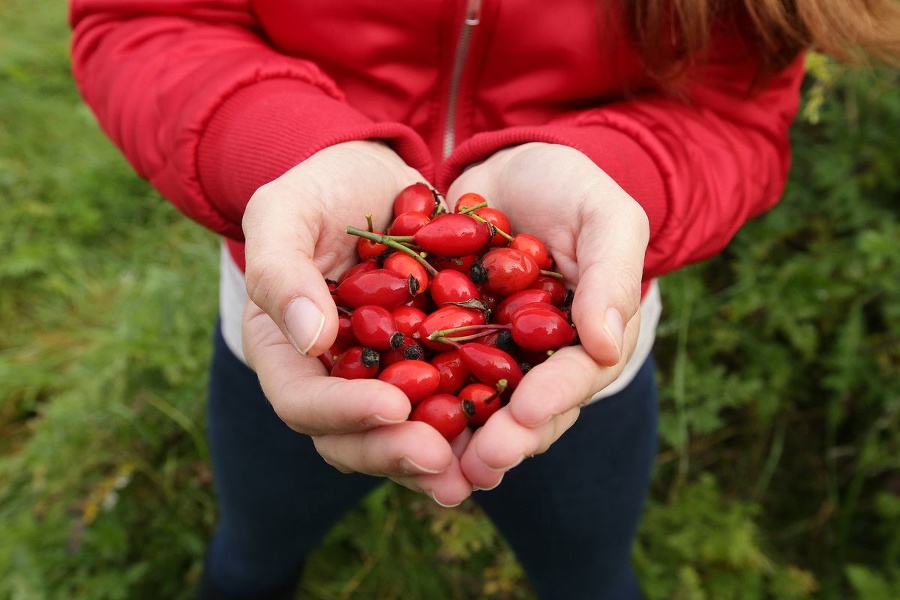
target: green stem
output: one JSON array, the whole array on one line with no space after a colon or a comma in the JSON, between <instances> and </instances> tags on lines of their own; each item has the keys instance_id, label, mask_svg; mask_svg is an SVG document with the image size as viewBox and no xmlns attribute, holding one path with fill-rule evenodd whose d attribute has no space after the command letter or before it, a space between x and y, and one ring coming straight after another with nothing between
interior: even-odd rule
<instances>
[{"instance_id":1,"label":"green stem","mask_svg":"<svg viewBox=\"0 0 900 600\"><path fill-rule=\"evenodd\" d=\"M444 329L442 330L437 330L428 335L427 339L431 341L437 341L441 338L454 339L449 336L455 333L474 331L484 332L484 336L496 330L509 329L509 325L495 324L474 324Z\"/></svg>"},{"instance_id":2,"label":"green stem","mask_svg":"<svg viewBox=\"0 0 900 600\"><path fill-rule=\"evenodd\" d=\"M470 207L465 207L458 212L461 214L465 214L480 222L484 223L490 226L492 230L500 235L509 242L510 242L514 239L512 235L500 229L473 211L489 206L487 202L484 202Z\"/></svg>"},{"instance_id":3,"label":"green stem","mask_svg":"<svg viewBox=\"0 0 900 600\"><path fill-rule=\"evenodd\" d=\"M553 271L547 270L542 270L544 269L540 270L540 274L546 276L561 280L563 279L563 275L561 273Z\"/></svg>"},{"instance_id":4,"label":"green stem","mask_svg":"<svg viewBox=\"0 0 900 600\"><path fill-rule=\"evenodd\" d=\"M413 242L413 236L390 236L362 230L352 226L348 226L345 231L349 234L354 235L368 239L409 255L418 261L426 270L431 276L435 276L438 272L430 263L417 252L405 244L405 242Z\"/></svg>"}]
</instances>

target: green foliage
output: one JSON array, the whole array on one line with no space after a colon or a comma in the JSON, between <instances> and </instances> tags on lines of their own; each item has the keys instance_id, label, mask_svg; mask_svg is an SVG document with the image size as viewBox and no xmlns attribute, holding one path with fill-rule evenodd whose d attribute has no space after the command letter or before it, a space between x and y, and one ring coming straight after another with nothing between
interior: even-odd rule
<instances>
[{"instance_id":1,"label":"green foliage","mask_svg":"<svg viewBox=\"0 0 900 600\"><path fill-rule=\"evenodd\" d=\"M648 508L643 527L645 533L635 553L635 561L648 599L742 599L771 597L785 600L811 598L818 585L814 575L791 566L779 564L765 548L764 538L757 523L760 507L752 502L730 500L722 495L711 473L701 473L695 481L685 486L667 502L653 502Z\"/></svg>"},{"instance_id":2,"label":"green foliage","mask_svg":"<svg viewBox=\"0 0 900 600\"><path fill-rule=\"evenodd\" d=\"M634 558L649 599L890 599L900 597L900 212L900 89L897 72L851 71L813 54L802 117L794 132L795 165L782 205L746 226L721 256L663 279L665 310L657 347L663 396L661 448L652 496ZM185 219L138 178L98 130L69 76L65 3L4 0L0 7L0 241L0 559L0 600L155 598L190 598L214 516L203 424L205 369L215 311L217 240ZM525 600L533 596L508 546L472 502L450 511L387 483L342 521L311 559L304 596L321 600L352 598L495 598Z\"/></svg>"},{"instance_id":3,"label":"green foliage","mask_svg":"<svg viewBox=\"0 0 900 600\"><path fill-rule=\"evenodd\" d=\"M664 278L662 286L666 308L658 345L664 402L661 426L663 445L656 483L657 494L670 499L671 518L677 515L681 496L713 473L720 493L740 506L753 507L743 518L759 530L758 542L775 570L750 565L728 580L754 576L766 585L745 585L739 598L807 597L771 587L796 582L799 591L818 589L817 597L839 598L876 589L892 590L899 540L896 513L886 508L897 503L900 387L900 209L900 158L898 73L853 71L818 59L805 96L814 106L794 129L794 168L784 199L778 208L747 225L719 257ZM715 582L689 557L689 569L670 567L660 589L688 597L729 597L720 580ZM642 541L655 550L672 527L653 526L653 510L642 530ZM744 529L721 522L716 528L742 540ZM692 530L703 526L682 515ZM710 507L695 510L720 513L724 509Z\"/></svg>"}]
</instances>

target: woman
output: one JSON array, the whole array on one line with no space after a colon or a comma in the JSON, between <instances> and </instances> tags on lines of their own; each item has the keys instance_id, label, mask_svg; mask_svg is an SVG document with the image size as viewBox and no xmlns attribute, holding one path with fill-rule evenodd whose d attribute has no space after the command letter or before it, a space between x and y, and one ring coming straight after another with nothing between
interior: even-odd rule
<instances>
[{"instance_id":1,"label":"woman","mask_svg":"<svg viewBox=\"0 0 900 600\"><path fill-rule=\"evenodd\" d=\"M656 402L651 351L659 304L654 278L720 251L744 222L778 202L789 166L788 130L797 110L803 50L813 44L849 60L857 49L896 55L899 9L889 0L850 2L666 2L600 3L584 0L551 3L449 0L442 2L277 2L270 0L71 0L74 74L102 126L140 174L190 217L223 235L221 313L210 383L209 428L220 520L210 546L200 597L245 598L290 597L307 554L340 516L385 476L449 507L472 495L507 537L541 598L637 598L640 593L627 561L650 479L656 439ZM571 311L582 345L566 349L530 372L507 405L474 435L467 433L450 444L426 425L408 421L409 400L386 383L328 378L316 358L335 340L338 316L324 279L342 273L356 258L343 228L370 212L385 227L396 192L417 181L430 182L452 205L463 192L478 192L510 216L514 228L545 239L567 284L576 290Z\"/></svg>"}]
</instances>

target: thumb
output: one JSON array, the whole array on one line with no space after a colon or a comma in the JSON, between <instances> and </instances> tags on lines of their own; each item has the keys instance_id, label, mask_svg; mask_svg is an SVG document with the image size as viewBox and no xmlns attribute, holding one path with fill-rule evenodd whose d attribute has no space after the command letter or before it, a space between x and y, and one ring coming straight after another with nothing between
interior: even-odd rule
<instances>
[{"instance_id":1,"label":"thumb","mask_svg":"<svg viewBox=\"0 0 900 600\"><path fill-rule=\"evenodd\" d=\"M263 186L254 195L247 207L244 218L247 293L251 301L268 314L297 351L302 355L317 356L326 350L333 342L337 334L338 324L337 310L326 281L314 260L321 222L319 217L310 218L310 204L305 205L303 218L296 214L295 203L279 201L273 188Z\"/></svg>"},{"instance_id":2,"label":"thumb","mask_svg":"<svg viewBox=\"0 0 900 600\"><path fill-rule=\"evenodd\" d=\"M579 339L586 352L600 365L612 366L629 357L631 352L625 333L627 326L639 311L644 257L649 234L646 214L636 203L629 200L614 208L607 202L602 204L602 210L583 217L582 223L591 224L582 228L577 239L576 256L583 257L579 262L579 278L572 304L572 318L579 333Z\"/></svg>"}]
</instances>

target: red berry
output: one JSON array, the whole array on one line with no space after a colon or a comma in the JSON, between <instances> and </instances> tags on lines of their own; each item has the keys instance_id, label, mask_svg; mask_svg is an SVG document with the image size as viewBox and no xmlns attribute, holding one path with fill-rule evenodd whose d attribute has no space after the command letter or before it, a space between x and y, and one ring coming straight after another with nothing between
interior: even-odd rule
<instances>
[{"instance_id":1,"label":"red berry","mask_svg":"<svg viewBox=\"0 0 900 600\"><path fill-rule=\"evenodd\" d=\"M422 212L413 211L399 214L394 220L387 230L388 235L395 236L408 236L413 235L426 224L431 220L429 215Z\"/></svg>"},{"instance_id":2,"label":"red berry","mask_svg":"<svg viewBox=\"0 0 900 600\"><path fill-rule=\"evenodd\" d=\"M470 209L479 205L486 204L486 200L481 194L470 192L462 195L457 201L454 210L457 213L464 209Z\"/></svg>"},{"instance_id":3,"label":"red berry","mask_svg":"<svg viewBox=\"0 0 900 600\"><path fill-rule=\"evenodd\" d=\"M439 393L456 393L465 385L469 377L469 369L462 360L460 353L455 350L449 350L438 354L431 359L430 363L438 370L440 377L440 382L436 392Z\"/></svg>"},{"instance_id":4,"label":"red berry","mask_svg":"<svg viewBox=\"0 0 900 600\"><path fill-rule=\"evenodd\" d=\"M572 343L575 338L575 331L563 312L548 304L529 304L520 308L511 315L511 332L514 341L522 348L538 352L553 350Z\"/></svg>"},{"instance_id":5,"label":"red berry","mask_svg":"<svg viewBox=\"0 0 900 600\"><path fill-rule=\"evenodd\" d=\"M377 269L379 268L379 264L377 260L373 258L362 261L354 265L339 276L338 283L339 284L348 279L365 272ZM335 293L338 291L335 288Z\"/></svg>"},{"instance_id":6,"label":"red berry","mask_svg":"<svg viewBox=\"0 0 900 600\"><path fill-rule=\"evenodd\" d=\"M473 280L477 282L483 278L483 286L485 290L494 292L502 296L507 296L527 288L535 281L540 274L540 270L530 256L513 248L504 247L502 248L495 248L486 253L480 262L473 266ZM480 265L480 269L476 268Z\"/></svg>"},{"instance_id":7,"label":"red berry","mask_svg":"<svg viewBox=\"0 0 900 600\"><path fill-rule=\"evenodd\" d=\"M463 302L480 299L480 295L477 287L470 278L456 270L449 269L438 272L434 277L429 288L433 301L439 306L446 304Z\"/></svg>"},{"instance_id":8,"label":"red berry","mask_svg":"<svg viewBox=\"0 0 900 600\"><path fill-rule=\"evenodd\" d=\"M468 276L471 268L477 261L480 256L476 254L471 254L461 257L430 257L429 261L437 271L448 270L455 270Z\"/></svg>"},{"instance_id":9,"label":"red berry","mask_svg":"<svg viewBox=\"0 0 900 600\"><path fill-rule=\"evenodd\" d=\"M386 257L383 264L383 268L396 272L407 277L412 277L417 281L418 287L415 293L420 294L428 288L430 278L424 266L416 259L410 255L400 251L392 253Z\"/></svg>"},{"instance_id":10,"label":"red berry","mask_svg":"<svg viewBox=\"0 0 900 600\"><path fill-rule=\"evenodd\" d=\"M360 237L357 242L357 255L361 260L376 259L388 250L387 246L383 244L366 238Z\"/></svg>"},{"instance_id":11,"label":"red berry","mask_svg":"<svg viewBox=\"0 0 900 600\"><path fill-rule=\"evenodd\" d=\"M550 292L540 289L527 288L508 296L501 301L493 313L493 322L500 324L506 324L510 322L510 315L523 306L534 303L540 303L549 304L551 296Z\"/></svg>"},{"instance_id":12,"label":"red berry","mask_svg":"<svg viewBox=\"0 0 900 600\"><path fill-rule=\"evenodd\" d=\"M351 314L347 312L340 312L338 319L338 332L336 338L337 341L348 347L350 346L359 345L352 328Z\"/></svg>"},{"instance_id":13,"label":"red berry","mask_svg":"<svg viewBox=\"0 0 900 600\"><path fill-rule=\"evenodd\" d=\"M542 240L532 235L524 233L519 233L513 237L508 246L521 251L532 257L540 269L547 270L552 267L553 262L545 245Z\"/></svg>"},{"instance_id":14,"label":"red berry","mask_svg":"<svg viewBox=\"0 0 900 600\"><path fill-rule=\"evenodd\" d=\"M460 345L456 348L464 362L474 377L482 383L495 387L502 380L506 380L508 390L515 389L523 377L521 369L515 359L508 353L500 349L476 343L467 343Z\"/></svg>"},{"instance_id":15,"label":"red berry","mask_svg":"<svg viewBox=\"0 0 900 600\"><path fill-rule=\"evenodd\" d=\"M562 306L566 299L568 292L563 283L557 278L546 275L540 275L529 288L532 289L541 289L547 291L551 294L550 303L557 307Z\"/></svg>"},{"instance_id":16,"label":"red berry","mask_svg":"<svg viewBox=\"0 0 900 600\"><path fill-rule=\"evenodd\" d=\"M501 405L500 393L493 387L480 383L473 383L464 387L458 394L462 404L463 410L467 417L469 425L476 427L483 425L491 415L497 411Z\"/></svg>"},{"instance_id":17,"label":"red berry","mask_svg":"<svg viewBox=\"0 0 900 600\"><path fill-rule=\"evenodd\" d=\"M408 337L412 337L420 324L426 318L426 313L422 310L414 306L404 306L396 307L392 312L392 315L399 331Z\"/></svg>"},{"instance_id":18,"label":"red berry","mask_svg":"<svg viewBox=\"0 0 900 600\"><path fill-rule=\"evenodd\" d=\"M378 379L394 385L406 394L412 405L435 393L440 382L440 374L434 366L427 362L419 360L401 360L388 366L378 375Z\"/></svg>"},{"instance_id":19,"label":"red berry","mask_svg":"<svg viewBox=\"0 0 900 600\"><path fill-rule=\"evenodd\" d=\"M434 213L439 203L439 198L437 192L424 183L418 182L406 187L398 193L393 202L393 213L395 217L407 212L419 212L424 213L430 216Z\"/></svg>"},{"instance_id":20,"label":"red berry","mask_svg":"<svg viewBox=\"0 0 900 600\"><path fill-rule=\"evenodd\" d=\"M511 228L510 222L506 214L498 209L491 207L484 207L473 212L489 223L494 229L494 233L490 241L490 246L495 247L506 246L508 241L504 234L509 235Z\"/></svg>"},{"instance_id":21,"label":"red berry","mask_svg":"<svg viewBox=\"0 0 900 600\"><path fill-rule=\"evenodd\" d=\"M338 358L346 349L345 345L337 341L336 341L323 353L318 356L318 358L328 372L331 372Z\"/></svg>"},{"instance_id":22,"label":"red berry","mask_svg":"<svg viewBox=\"0 0 900 600\"><path fill-rule=\"evenodd\" d=\"M436 429L443 437L449 441L460 435L466 428L468 419L462 408L460 399L452 394L434 394L420 401L413 409L409 419L413 421L421 421L427 423Z\"/></svg>"},{"instance_id":23,"label":"red berry","mask_svg":"<svg viewBox=\"0 0 900 600\"><path fill-rule=\"evenodd\" d=\"M431 334L441 330L452 329L474 325L481 325L486 322L482 311L449 305L440 308L428 315L420 324L415 335L424 346L440 351L448 349L446 343L428 339Z\"/></svg>"},{"instance_id":24,"label":"red berry","mask_svg":"<svg viewBox=\"0 0 900 600\"><path fill-rule=\"evenodd\" d=\"M361 346L354 346L346 350L340 354L331 370L330 375L336 377L340 377L348 379L369 379L374 378L378 374L380 358L379 353L375 350L371 348L365 348Z\"/></svg>"},{"instance_id":25,"label":"red berry","mask_svg":"<svg viewBox=\"0 0 900 600\"><path fill-rule=\"evenodd\" d=\"M385 269L374 269L357 274L342 281L337 288L337 298L339 305L354 308L367 304L375 304L391 309L398 307L413 297L418 290L418 283L413 277L406 277L396 272Z\"/></svg>"},{"instance_id":26,"label":"red berry","mask_svg":"<svg viewBox=\"0 0 900 600\"><path fill-rule=\"evenodd\" d=\"M485 224L477 221L466 215L447 213L437 216L414 234L414 244L428 253L444 257L461 257L477 252L487 244L491 237L490 228Z\"/></svg>"},{"instance_id":27,"label":"red berry","mask_svg":"<svg viewBox=\"0 0 900 600\"><path fill-rule=\"evenodd\" d=\"M403 347L405 339L403 334L398 329L390 311L382 306L374 305L364 305L356 308L351 315L351 324L354 335L361 345L370 347L379 350L387 350Z\"/></svg>"},{"instance_id":28,"label":"red berry","mask_svg":"<svg viewBox=\"0 0 900 600\"><path fill-rule=\"evenodd\" d=\"M383 370L390 365L404 360L421 361L425 359L425 353L423 347L416 341L407 339L405 343L402 347L381 352L380 367Z\"/></svg>"}]
</instances>

